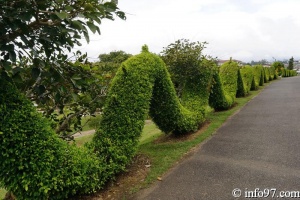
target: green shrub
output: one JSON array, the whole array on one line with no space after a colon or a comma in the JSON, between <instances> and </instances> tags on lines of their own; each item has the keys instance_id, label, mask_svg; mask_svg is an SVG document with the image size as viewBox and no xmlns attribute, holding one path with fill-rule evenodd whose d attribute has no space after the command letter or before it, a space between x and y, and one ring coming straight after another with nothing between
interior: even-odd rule
<instances>
[{"instance_id":1,"label":"green shrub","mask_svg":"<svg viewBox=\"0 0 300 200\"><path fill-rule=\"evenodd\" d=\"M240 68L238 74L238 82L237 97L242 97L248 94L253 86L255 89L254 84L254 70L251 66L247 65Z\"/></svg>"},{"instance_id":2,"label":"green shrub","mask_svg":"<svg viewBox=\"0 0 300 200\"><path fill-rule=\"evenodd\" d=\"M272 80L277 79L276 75L275 68L276 67L272 66L269 68L270 74L270 80Z\"/></svg>"},{"instance_id":3,"label":"green shrub","mask_svg":"<svg viewBox=\"0 0 300 200\"><path fill-rule=\"evenodd\" d=\"M192 75L194 76L190 76L183 89L182 94L180 100L183 106L189 109L197 112L202 114L204 117L207 113L206 110L209 104L209 98L212 81L213 70L216 68L216 64L212 61L211 60L203 59L200 63L198 67L198 71L197 71Z\"/></svg>"},{"instance_id":4,"label":"green shrub","mask_svg":"<svg viewBox=\"0 0 300 200\"><path fill-rule=\"evenodd\" d=\"M244 81L243 80L242 75L240 69L238 71L237 86L237 90L236 97L242 97L246 96L246 86Z\"/></svg>"},{"instance_id":5,"label":"green shrub","mask_svg":"<svg viewBox=\"0 0 300 200\"><path fill-rule=\"evenodd\" d=\"M284 68L281 68L281 71L282 77L289 77L289 70Z\"/></svg>"},{"instance_id":6,"label":"green shrub","mask_svg":"<svg viewBox=\"0 0 300 200\"><path fill-rule=\"evenodd\" d=\"M290 70L290 75L293 76L297 76L297 72L294 70Z\"/></svg>"},{"instance_id":7,"label":"green shrub","mask_svg":"<svg viewBox=\"0 0 300 200\"><path fill-rule=\"evenodd\" d=\"M268 67L263 67L264 77L264 83L266 83L270 81L270 72Z\"/></svg>"},{"instance_id":8,"label":"green shrub","mask_svg":"<svg viewBox=\"0 0 300 200\"><path fill-rule=\"evenodd\" d=\"M216 110L224 110L229 108L230 106L228 102L226 101L224 89L220 79L219 68L218 69L213 75L213 82L209 98L209 105L215 109Z\"/></svg>"},{"instance_id":9,"label":"green shrub","mask_svg":"<svg viewBox=\"0 0 300 200\"><path fill-rule=\"evenodd\" d=\"M258 90L258 86L263 86L264 82L264 77L263 66L261 65L257 65L253 67L254 69L254 76L256 90L257 88Z\"/></svg>"},{"instance_id":10,"label":"green shrub","mask_svg":"<svg viewBox=\"0 0 300 200\"><path fill-rule=\"evenodd\" d=\"M271 80L277 79L277 74L274 66L272 66L268 69L270 69L270 76Z\"/></svg>"},{"instance_id":11,"label":"green shrub","mask_svg":"<svg viewBox=\"0 0 300 200\"><path fill-rule=\"evenodd\" d=\"M213 78L214 83L213 83L210 95L209 100L210 105L217 110L225 110L231 107L232 107L235 102L236 94L237 90L238 70L239 68L237 63L232 61L229 61L224 63L224 64L220 66L219 73L214 73Z\"/></svg>"},{"instance_id":12,"label":"green shrub","mask_svg":"<svg viewBox=\"0 0 300 200\"><path fill-rule=\"evenodd\" d=\"M15 89L17 88L3 78L0 78L0 175L0 182L19 199L64 199L68 196L78 193L88 193L100 188L107 179L105 165L96 158L94 154L86 149L79 150L74 145L70 145L61 140L50 127L49 122L38 113L32 103Z\"/></svg>"}]
</instances>

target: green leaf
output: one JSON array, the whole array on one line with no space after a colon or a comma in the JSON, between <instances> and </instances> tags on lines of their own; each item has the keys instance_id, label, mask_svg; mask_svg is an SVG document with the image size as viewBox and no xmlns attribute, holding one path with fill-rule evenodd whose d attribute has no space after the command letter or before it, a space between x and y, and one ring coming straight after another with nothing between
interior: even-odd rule
<instances>
[{"instance_id":1,"label":"green leaf","mask_svg":"<svg viewBox=\"0 0 300 200\"><path fill-rule=\"evenodd\" d=\"M72 11L74 8L72 6L68 5L64 8L68 11Z\"/></svg>"},{"instance_id":2,"label":"green leaf","mask_svg":"<svg viewBox=\"0 0 300 200\"><path fill-rule=\"evenodd\" d=\"M82 24L83 23L78 20L75 20L71 22L71 26L76 29L79 30L80 30L84 29Z\"/></svg>"},{"instance_id":3,"label":"green leaf","mask_svg":"<svg viewBox=\"0 0 300 200\"><path fill-rule=\"evenodd\" d=\"M88 44L90 41L89 36L87 32L85 32L83 33L85 38Z\"/></svg>"},{"instance_id":4,"label":"green leaf","mask_svg":"<svg viewBox=\"0 0 300 200\"><path fill-rule=\"evenodd\" d=\"M4 133L0 131L0 135Z\"/></svg>"},{"instance_id":5,"label":"green leaf","mask_svg":"<svg viewBox=\"0 0 300 200\"><path fill-rule=\"evenodd\" d=\"M61 11L63 12L57 12L56 10L55 14L62 20L66 19L68 17L68 13L66 12Z\"/></svg>"},{"instance_id":6,"label":"green leaf","mask_svg":"<svg viewBox=\"0 0 300 200\"><path fill-rule=\"evenodd\" d=\"M87 22L87 24L90 30L95 34L96 30L100 35L100 31L98 26L96 26L91 22Z\"/></svg>"},{"instance_id":7,"label":"green leaf","mask_svg":"<svg viewBox=\"0 0 300 200\"><path fill-rule=\"evenodd\" d=\"M32 67L31 74L33 79L37 79L40 74L40 69L36 67L34 67L33 69Z\"/></svg>"},{"instance_id":8,"label":"green leaf","mask_svg":"<svg viewBox=\"0 0 300 200\"><path fill-rule=\"evenodd\" d=\"M80 75L76 74L73 76L72 75L72 79L75 80L81 80L82 78Z\"/></svg>"},{"instance_id":9,"label":"green leaf","mask_svg":"<svg viewBox=\"0 0 300 200\"><path fill-rule=\"evenodd\" d=\"M45 86L43 85L39 85L38 88L38 93L39 95L43 94L46 90Z\"/></svg>"}]
</instances>

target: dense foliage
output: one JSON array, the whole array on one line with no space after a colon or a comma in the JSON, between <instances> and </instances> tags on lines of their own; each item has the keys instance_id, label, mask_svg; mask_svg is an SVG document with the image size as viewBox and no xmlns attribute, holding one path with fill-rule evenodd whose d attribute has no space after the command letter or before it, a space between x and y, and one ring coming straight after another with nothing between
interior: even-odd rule
<instances>
[{"instance_id":1,"label":"dense foliage","mask_svg":"<svg viewBox=\"0 0 300 200\"><path fill-rule=\"evenodd\" d=\"M270 80L272 80L277 79L277 75L275 69L275 67L274 66L270 66L269 68L270 74Z\"/></svg>"},{"instance_id":2,"label":"dense foliage","mask_svg":"<svg viewBox=\"0 0 300 200\"><path fill-rule=\"evenodd\" d=\"M76 193L90 193L101 187L107 178L105 168L105 164L95 157L93 153L84 149L78 149L74 146L70 145L59 139L45 118L40 115L29 100L24 95L19 93L14 86L3 78L0 81L0 176L0 183L8 190L12 191L15 196L19 199L65 199L66 197Z\"/></svg>"},{"instance_id":3,"label":"dense foliage","mask_svg":"<svg viewBox=\"0 0 300 200\"><path fill-rule=\"evenodd\" d=\"M97 77L92 69L90 64L87 59L87 55L77 51L71 59L69 55L73 47L80 45L80 41L83 36L89 42L89 30L95 33L100 33L99 25L103 19L108 19L113 20L115 15L125 20L125 14L117 6L116 1L81 0L67 1L41 1L20 0L16 1L0 1L0 72L11 77L13 81L21 92L28 98L35 103L47 118L54 120L53 126L56 128L56 132L64 138L68 138L70 132L82 129L81 119L81 115L93 113L103 99L103 87L105 87L105 82Z\"/></svg>"},{"instance_id":4,"label":"dense foliage","mask_svg":"<svg viewBox=\"0 0 300 200\"><path fill-rule=\"evenodd\" d=\"M205 120L205 107L198 108L199 105L208 102L201 99L209 94L209 77L203 80L199 76L192 80L196 81L193 88L184 93L184 99L191 101L187 105L195 110L190 110L182 105L177 96L164 62L157 56L148 52L144 46L144 52L125 61L118 71L110 89L100 126L91 144L86 148L79 149L60 140L54 133L46 119L39 114L29 100L19 93L14 86L2 77L0 81L1 85L0 111L0 145L1 149L0 182L6 189L10 190L18 197L24 199L63 199L71 195L79 193L89 193L101 188L106 181L125 168L135 153L139 136L144 125L144 121L150 110L150 115L160 128L166 132L184 133L197 130L199 125ZM207 67L214 63L205 59L202 64ZM199 100L200 104L192 100L192 96ZM190 97L187 92L192 92ZM7 174L15 175L7 177ZM199 95L195 94L200 91Z\"/></svg>"},{"instance_id":5,"label":"dense foliage","mask_svg":"<svg viewBox=\"0 0 300 200\"><path fill-rule=\"evenodd\" d=\"M161 54L161 57L166 64L169 72L170 72L172 81L173 81L178 96L181 97L181 95L186 83L189 83L190 79L194 77L196 73L199 74L199 67L203 59L207 59L207 56L202 53L203 49L205 48L206 42L200 43L202 42L192 42L186 39L182 39L176 41L165 47ZM205 70L207 69L202 69Z\"/></svg>"},{"instance_id":6,"label":"dense foliage","mask_svg":"<svg viewBox=\"0 0 300 200\"><path fill-rule=\"evenodd\" d=\"M270 72L269 67L263 67L264 77L264 82L266 83L270 81Z\"/></svg>"},{"instance_id":7,"label":"dense foliage","mask_svg":"<svg viewBox=\"0 0 300 200\"><path fill-rule=\"evenodd\" d=\"M283 68L282 67L281 72L282 77L286 77L297 76L297 72L295 70L291 70Z\"/></svg>"},{"instance_id":8,"label":"dense foliage","mask_svg":"<svg viewBox=\"0 0 300 200\"><path fill-rule=\"evenodd\" d=\"M281 76L282 74L282 69L284 68L284 64L281 62L277 61L275 62L271 65L275 68L275 72L277 73L274 73L279 75L277 76Z\"/></svg>"},{"instance_id":9,"label":"dense foliage","mask_svg":"<svg viewBox=\"0 0 300 200\"><path fill-rule=\"evenodd\" d=\"M258 88L258 86L263 86L264 82L264 75L263 66L261 65L258 65L254 66L254 74L255 86L257 90Z\"/></svg>"},{"instance_id":10,"label":"dense foliage","mask_svg":"<svg viewBox=\"0 0 300 200\"><path fill-rule=\"evenodd\" d=\"M251 88L254 88L255 90L254 72L254 68L250 66L247 65L240 68L238 74L238 82L237 97L241 97L245 96L250 92Z\"/></svg>"},{"instance_id":11,"label":"dense foliage","mask_svg":"<svg viewBox=\"0 0 300 200\"><path fill-rule=\"evenodd\" d=\"M196 131L205 120L206 110L208 103L216 110L228 109L234 105L238 89L238 83L243 86L245 94L252 88L258 87L263 79L264 70L262 66L251 67L247 66L240 69L237 63L232 61L224 63L221 67L217 67L212 59L201 58L193 68L194 73L189 75L181 91L180 99L177 95L169 73L165 64L159 56L148 52L148 47L144 46L141 54L131 57L121 64L112 82L108 93L100 123L92 142L83 148L77 149L74 145L70 145L59 139L51 127L50 123L41 115L27 98L16 89L7 73L2 72L0 80L0 185L11 191L20 199L64 199L75 194L90 193L103 187L106 182L114 177L118 172L122 171L131 160L137 149L138 140L142 131L148 113L161 130L167 133L181 134ZM296 71L283 69L284 76L292 76Z\"/></svg>"},{"instance_id":12,"label":"dense foliage","mask_svg":"<svg viewBox=\"0 0 300 200\"><path fill-rule=\"evenodd\" d=\"M224 110L229 108L233 106L234 105L237 91L238 71L239 67L237 63L233 61L230 60L221 65L218 73L214 75L214 84L212 87L211 93L209 99L210 105L217 110Z\"/></svg>"}]
</instances>

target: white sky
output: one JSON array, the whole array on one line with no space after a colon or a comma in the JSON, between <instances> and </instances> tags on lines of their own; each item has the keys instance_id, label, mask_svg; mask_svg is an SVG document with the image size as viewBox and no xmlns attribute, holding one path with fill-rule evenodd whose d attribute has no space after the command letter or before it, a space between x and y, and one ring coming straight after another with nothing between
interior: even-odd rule
<instances>
[{"instance_id":1,"label":"white sky","mask_svg":"<svg viewBox=\"0 0 300 200\"><path fill-rule=\"evenodd\" d=\"M135 54L139 53L142 45L147 44L151 52L159 53L168 45L179 39L188 39L191 41L207 41L208 43L205 53L221 59L227 59L231 58L247 62L264 59L271 61L291 58L292 56L296 59L300 59L300 0L183 0L119 0L118 8L127 13L127 20L125 21L118 19L114 21L104 20L100 27L101 35L91 35L91 42L87 45L84 41L82 46L78 48L84 52L88 52L88 57L95 58L102 53L108 53L111 51L122 50L128 53Z\"/></svg>"}]
</instances>

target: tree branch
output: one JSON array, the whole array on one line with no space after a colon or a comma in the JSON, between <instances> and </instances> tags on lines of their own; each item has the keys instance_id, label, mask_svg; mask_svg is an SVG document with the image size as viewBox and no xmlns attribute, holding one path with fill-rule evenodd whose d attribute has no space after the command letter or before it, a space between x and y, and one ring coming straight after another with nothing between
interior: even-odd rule
<instances>
[{"instance_id":1,"label":"tree branch","mask_svg":"<svg viewBox=\"0 0 300 200\"><path fill-rule=\"evenodd\" d=\"M83 109L75 113L70 115L67 117L66 118L63 122L56 130L56 132L57 134L67 129L68 127L69 129L69 123L71 119L81 114L82 114L88 110L88 108L83 108ZM99 95L95 97L90 103L91 104L95 102L101 97L106 96L104 95Z\"/></svg>"}]
</instances>

